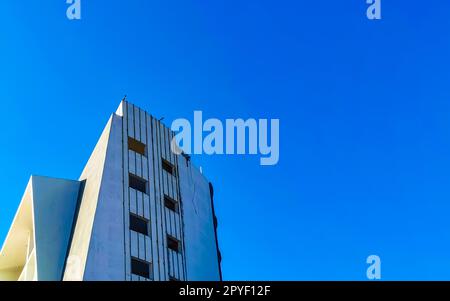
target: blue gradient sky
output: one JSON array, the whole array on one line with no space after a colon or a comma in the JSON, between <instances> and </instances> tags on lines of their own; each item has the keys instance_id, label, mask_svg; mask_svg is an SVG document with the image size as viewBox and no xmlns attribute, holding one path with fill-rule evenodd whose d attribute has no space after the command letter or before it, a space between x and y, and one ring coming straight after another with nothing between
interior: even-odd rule
<instances>
[{"instance_id":1,"label":"blue gradient sky","mask_svg":"<svg viewBox=\"0 0 450 301\"><path fill-rule=\"evenodd\" d=\"M279 118L281 128L280 163L275 167L260 167L258 157L222 156L195 156L195 161L215 185L220 244L223 255L223 273L226 280L365 280L367 256L374 253L382 257L382 279L450 279L450 1L382 1L383 21L367 21L365 0L338 1L202 0L177 1L111 0L82 0L82 21L67 21L65 1L44 0L36 1L3 0L0 4L0 94L2 107L0 161L1 171L0 242L4 238L31 174L77 179L110 114L115 110L124 94L129 94L128 99L158 117L164 116L167 124L176 117L192 118L193 110L203 110L204 118Z\"/></svg>"}]
</instances>

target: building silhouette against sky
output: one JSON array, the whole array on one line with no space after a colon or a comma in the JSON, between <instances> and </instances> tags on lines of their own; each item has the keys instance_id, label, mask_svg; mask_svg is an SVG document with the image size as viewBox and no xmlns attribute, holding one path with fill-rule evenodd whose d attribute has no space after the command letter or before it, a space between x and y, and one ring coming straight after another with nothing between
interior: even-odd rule
<instances>
[{"instance_id":1,"label":"building silhouette against sky","mask_svg":"<svg viewBox=\"0 0 450 301\"><path fill-rule=\"evenodd\" d=\"M217 237L217 220L214 212L213 187L197 168L192 165L188 156L174 154L169 147L174 134L159 121L141 109L123 100L116 113L111 116L79 180L69 180L32 176L28 184L10 229L0 252L0 280L67 280L84 281L107 280L158 281L181 280L221 280L221 259Z\"/></svg>"}]
</instances>

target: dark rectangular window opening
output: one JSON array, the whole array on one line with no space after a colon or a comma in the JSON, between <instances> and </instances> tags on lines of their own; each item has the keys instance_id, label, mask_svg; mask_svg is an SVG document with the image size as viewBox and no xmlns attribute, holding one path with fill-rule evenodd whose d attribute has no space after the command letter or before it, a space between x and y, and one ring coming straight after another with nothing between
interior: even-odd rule
<instances>
[{"instance_id":1,"label":"dark rectangular window opening","mask_svg":"<svg viewBox=\"0 0 450 301\"><path fill-rule=\"evenodd\" d=\"M150 234L149 233L149 224L147 220L143 218L133 214L130 214L130 230L146 235Z\"/></svg>"},{"instance_id":2,"label":"dark rectangular window opening","mask_svg":"<svg viewBox=\"0 0 450 301\"><path fill-rule=\"evenodd\" d=\"M163 170L164 170L170 174L174 175L175 169L174 165L172 164L168 161L164 159L162 159L162 166Z\"/></svg>"},{"instance_id":3,"label":"dark rectangular window opening","mask_svg":"<svg viewBox=\"0 0 450 301\"><path fill-rule=\"evenodd\" d=\"M180 241L177 239L169 235L167 235L167 242L168 248L174 251L179 252L180 250Z\"/></svg>"},{"instance_id":4,"label":"dark rectangular window opening","mask_svg":"<svg viewBox=\"0 0 450 301\"><path fill-rule=\"evenodd\" d=\"M178 202L171 198L166 195L164 195L164 201L165 207L173 211L178 212Z\"/></svg>"},{"instance_id":5,"label":"dark rectangular window opening","mask_svg":"<svg viewBox=\"0 0 450 301\"><path fill-rule=\"evenodd\" d=\"M131 259L131 273L148 279L150 278L150 263L133 257Z\"/></svg>"},{"instance_id":6,"label":"dark rectangular window opening","mask_svg":"<svg viewBox=\"0 0 450 301\"><path fill-rule=\"evenodd\" d=\"M136 176L132 174L129 174L129 187L133 188L133 189L137 190L146 194L147 192L147 181L144 179Z\"/></svg>"},{"instance_id":7,"label":"dark rectangular window opening","mask_svg":"<svg viewBox=\"0 0 450 301\"><path fill-rule=\"evenodd\" d=\"M139 141L130 137L128 137L128 148L133 151L144 156L146 156L146 145Z\"/></svg>"}]
</instances>

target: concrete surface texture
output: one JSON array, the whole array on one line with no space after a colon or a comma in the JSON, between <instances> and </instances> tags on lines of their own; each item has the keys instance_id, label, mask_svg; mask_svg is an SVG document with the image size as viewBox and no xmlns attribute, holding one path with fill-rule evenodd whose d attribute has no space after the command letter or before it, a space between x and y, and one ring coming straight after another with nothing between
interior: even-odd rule
<instances>
[{"instance_id":1,"label":"concrete surface texture","mask_svg":"<svg viewBox=\"0 0 450 301\"><path fill-rule=\"evenodd\" d=\"M45 280L86 281L107 280L122 281L215 280L221 280L220 257L210 182L193 166L188 157L172 153L169 146L174 134L171 130L145 111L123 100L116 112L112 114L78 181L32 176L0 253L0 280Z\"/></svg>"}]
</instances>

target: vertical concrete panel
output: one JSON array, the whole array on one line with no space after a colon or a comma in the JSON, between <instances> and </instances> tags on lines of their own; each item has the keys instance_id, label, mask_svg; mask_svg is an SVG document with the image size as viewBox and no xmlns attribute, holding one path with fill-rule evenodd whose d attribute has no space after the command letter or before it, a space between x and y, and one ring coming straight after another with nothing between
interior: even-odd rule
<instances>
[{"instance_id":1,"label":"vertical concrete panel","mask_svg":"<svg viewBox=\"0 0 450 301\"><path fill-rule=\"evenodd\" d=\"M148 157L148 165L150 184L150 192L149 197L150 211L151 233L151 237L153 272L153 279L157 281L160 279L160 275L159 271L160 267L158 254L158 247L157 243L158 239L157 225L155 196L156 192L155 174L154 167L154 155L155 149L153 139L154 141L154 132L152 129L153 125L152 118L149 114L146 119L147 124L146 129L147 127Z\"/></svg>"},{"instance_id":2,"label":"vertical concrete panel","mask_svg":"<svg viewBox=\"0 0 450 301\"><path fill-rule=\"evenodd\" d=\"M158 255L158 251L157 238L158 240L157 226L155 222L156 220L156 205L152 199L150 199L150 208L152 209L150 212L151 233L152 255L152 259L154 271L154 280L159 280L159 268Z\"/></svg>"},{"instance_id":3,"label":"vertical concrete panel","mask_svg":"<svg viewBox=\"0 0 450 301\"><path fill-rule=\"evenodd\" d=\"M172 153L170 147L170 140L171 138L170 133L170 129L167 127L165 127L165 133L167 149L167 154L168 160L171 164L175 163L173 161Z\"/></svg>"},{"instance_id":4,"label":"vertical concrete panel","mask_svg":"<svg viewBox=\"0 0 450 301\"><path fill-rule=\"evenodd\" d=\"M147 145L146 125L146 117L147 115L145 111L141 109L140 112L140 123L141 137L141 141L145 144Z\"/></svg>"},{"instance_id":5,"label":"vertical concrete panel","mask_svg":"<svg viewBox=\"0 0 450 301\"><path fill-rule=\"evenodd\" d=\"M130 242L129 219L130 204L129 203L129 177L128 179L129 167L128 137L129 135L128 131L129 125L129 107L128 103L124 102L124 113L122 125L123 125L123 152L123 189L124 193L123 197L124 223L124 227L123 231L124 233L125 269L125 280L131 280L131 264L130 260L131 256L130 254L131 250Z\"/></svg>"},{"instance_id":6,"label":"vertical concrete panel","mask_svg":"<svg viewBox=\"0 0 450 301\"><path fill-rule=\"evenodd\" d=\"M154 150L152 130L151 117L150 115L147 115L147 119L146 117L147 123L146 127L147 129L147 159L148 173L148 177L150 182L149 193L150 198L151 200L155 193L154 174L154 164L153 160L154 156Z\"/></svg>"},{"instance_id":7,"label":"vertical concrete panel","mask_svg":"<svg viewBox=\"0 0 450 301\"><path fill-rule=\"evenodd\" d=\"M178 255L177 253L178 264L179 278L177 279L184 281L182 280L186 280L184 276L184 275L183 258L181 253L179 253Z\"/></svg>"},{"instance_id":8,"label":"vertical concrete panel","mask_svg":"<svg viewBox=\"0 0 450 301\"><path fill-rule=\"evenodd\" d=\"M138 242L138 233L137 233L134 231L130 231L131 249L131 256L138 258L139 257Z\"/></svg>"},{"instance_id":9,"label":"vertical concrete panel","mask_svg":"<svg viewBox=\"0 0 450 301\"><path fill-rule=\"evenodd\" d=\"M178 231L176 221L175 222L177 213L173 211L171 211L171 223L173 226L173 233L174 237L175 237L181 241L182 238L178 235Z\"/></svg>"},{"instance_id":10,"label":"vertical concrete panel","mask_svg":"<svg viewBox=\"0 0 450 301\"><path fill-rule=\"evenodd\" d=\"M170 196L177 201L179 207L178 213L173 213L172 217L173 217L172 221L174 226L175 237L181 241L182 247L181 253L177 253L175 257L176 271L176 278L184 281L184 272L185 266L183 261L184 247L184 237L182 233L181 217L182 213L182 208L178 190L179 186L178 157L170 150L171 163L175 166L175 174L171 178L172 195ZM172 141L173 137L173 133L169 128L169 141Z\"/></svg>"},{"instance_id":11,"label":"vertical concrete panel","mask_svg":"<svg viewBox=\"0 0 450 301\"><path fill-rule=\"evenodd\" d=\"M167 256L167 262L168 272L168 276L172 276L171 258L171 250L169 249L166 250Z\"/></svg>"},{"instance_id":12,"label":"vertical concrete panel","mask_svg":"<svg viewBox=\"0 0 450 301\"><path fill-rule=\"evenodd\" d=\"M151 208L150 199L153 194L154 196L154 185L151 181L150 174L150 166L152 155L151 130L150 120L150 116L143 110L141 110L141 118L140 122L141 126L141 135L143 143L146 145L146 155L142 157L142 171L143 176L148 182L148 194L144 194L143 202L144 212L144 217L149 220L149 235L146 239L145 243L146 249L146 260L152 263L151 268L152 279L154 279L155 269L155 262L153 256L153 250L154 248L153 241L155 238L153 235L154 222L151 218Z\"/></svg>"},{"instance_id":13,"label":"vertical concrete panel","mask_svg":"<svg viewBox=\"0 0 450 301\"><path fill-rule=\"evenodd\" d=\"M167 195L172 198L173 198L173 179L174 177L168 173L165 174L167 174L168 186L168 193Z\"/></svg>"},{"instance_id":14,"label":"vertical concrete panel","mask_svg":"<svg viewBox=\"0 0 450 301\"><path fill-rule=\"evenodd\" d=\"M179 182L178 178L178 174L177 173L177 177L175 181L175 200L179 203L181 202L180 198L179 189L178 191L179 187L180 186L178 186L180 182Z\"/></svg>"},{"instance_id":15,"label":"vertical concrete panel","mask_svg":"<svg viewBox=\"0 0 450 301\"><path fill-rule=\"evenodd\" d=\"M170 159L170 163L174 166L174 172L176 172L176 166L173 154L170 148L170 144L172 131L168 128L166 128L167 134L168 151L167 154ZM176 200L175 197L175 191L174 193L175 185L174 187L175 176L171 175L167 175L169 176L169 195L172 199Z\"/></svg>"},{"instance_id":16,"label":"vertical concrete panel","mask_svg":"<svg viewBox=\"0 0 450 301\"><path fill-rule=\"evenodd\" d=\"M171 198L173 198L172 187L172 181L173 175L172 177L169 173L165 172L167 176L167 188L166 195Z\"/></svg>"},{"instance_id":17,"label":"vertical concrete panel","mask_svg":"<svg viewBox=\"0 0 450 301\"><path fill-rule=\"evenodd\" d=\"M158 236L157 240L158 242L157 246L158 250L159 270L159 277L162 281L166 280L166 260L164 255L165 243L165 232L163 227L164 217L162 216L161 205L161 198L162 190L160 178L161 178L160 149L160 143L159 126L157 121L153 117L152 121L153 125L154 157L155 185L155 195L156 217L156 224Z\"/></svg>"},{"instance_id":18,"label":"vertical concrete panel","mask_svg":"<svg viewBox=\"0 0 450 301\"><path fill-rule=\"evenodd\" d=\"M161 135L163 147L163 157L169 162L170 162L170 158L168 155L169 151L168 153L169 146L167 142L168 140L166 127L161 122L161 131L162 131Z\"/></svg>"},{"instance_id":19,"label":"vertical concrete panel","mask_svg":"<svg viewBox=\"0 0 450 301\"><path fill-rule=\"evenodd\" d=\"M129 211L135 214L138 214L137 205L137 199L136 195L137 193L135 189L129 188Z\"/></svg>"},{"instance_id":20,"label":"vertical concrete panel","mask_svg":"<svg viewBox=\"0 0 450 301\"><path fill-rule=\"evenodd\" d=\"M159 255L159 259L161 266L161 276L160 274L161 280L166 280L166 271L167 267L166 266L165 245L165 230L163 226L164 218L162 214L161 206L160 201L156 201L156 207L158 223L158 231L159 235L158 240Z\"/></svg>"},{"instance_id":21,"label":"vertical concrete panel","mask_svg":"<svg viewBox=\"0 0 450 301\"><path fill-rule=\"evenodd\" d=\"M142 217L144 216L143 201L143 193L138 191L137 194L137 210L138 208L137 214Z\"/></svg>"},{"instance_id":22,"label":"vertical concrete panel","mask_svg":"<svg viewBox=\"0 0 450 301\"><path fill-rule=\"evenodd\" d=\"M181 237L178 236L178 232L176 227L175 218L176 213L175 212L171 210L170 213L172 229L173 236L180 240L181 240Z\"/></svg>"},{"instance_id":23,"label":"vertical concrete panel","mask_svg":"<svg viewBox=\"0 0 450 301\"><path fill-rule=\"evenodd\" d=\"M175 175L174 177L173 175L173 199L177 201L178 202L179 202L178 193L177 194L178 186L178 178L176 174Z\"/></svg>"},{"instance_id":24,"label":"vertical concrete panel","mask_svg":"<svg viewBox=\"0 0 450 301\"><path fill-rule=\"evenodd\" d=\"M149 170L148 165L148 161L147 157L143 156L142 157L142 177L146 180L148 181L149 179L149 174L148 176Z\"/></svg>"},{"instance_id":25,"label":"vertical concrete panel","mask_svg":"<svg viewBox=\"0 0 450 301\"><path fill-rule=\"evenodd\" d=\"M178 253L176 252L174 252L174 254L172 258L173 259L174 273L174 277L178 279L179 279L178 264Z\"/></svg>"},{"instance_id":26,"label":"vertical concrete panel","mask_svg":"<svg viewBox=\"0 0 450 301\"><path fill-rule=\"evenodd\" d=\"M161 136L161 147L162 155L161 157L170 162L170 157L169 159L168 153L167 132L165 127L161 124L160 130ZM169 180L170 174L163 170L163 177L164 183L163 181L164 187L164 193L168 196L170 196L170 185Z\"/></svg>"},{"instance_id":27,"label":"vertical concrete panel","mask_svg":"<svg viewBox=\"0 0 450 301\"><path fill-rule=\"evenodd\" d=\"M168 160L173 166L174 164L174 162L170 146L171 138L171 132L169 128L165 126L166 136L167 154Z\"/></svg>"},{"instance_id":28,"label":"vertical concrete panel","mask_svg":"<svg viewBox=\"0 0 450 301\"><path fill-rule=\"evenodd\" d=\"M176 230L176 234L179 239L182 239L181 231L180 227L179 218L179 213L175 213L174 223L175 225ZM178 206L180 206L179 204Z\"/></svg>"},{"instance_id":29,"label":"vertical concrete panel","mask_svg":"<svg viewBox=\"0 0 450 301\"><path fill-rule=\"evenodd\" d=\"M175 190L176 192L177 186L177 181L176 176L170 176L171 190L171 197L175 200L177 200Z\"/></svg>"},{"instance_id":30,"label":"vertical concrete panel","mask_svg":"<svg viewBox=\"0 0 450 301\"><path fill-rule=\"evenodd\" d=\"M176 255L177 252L171 250L170 253L171 251L170 261L171 259L171 271L172 277L176 277L176 263L175 259Z\"/></svg>"},{"instance_id":31,"label":"vertical concrete panel","mask_svg":"<svg viewBox=\"0 0 450 301\"><path fill-rule=\"evenodd\" d=\"M127 150L129 155L128 166L129 166L129 170L132 174L136 175L136 155L134 151L128 150Z\"/></svg>"},{"instance_id":32,"label":"vertical concrete panel","mask_svg":"<svg viewBox=\"0 0 450 301\"><path fill-rule=\"evenodd\" d=\"M166 173L162 168L161 162L159 162L159 163L161 167L161 178L160 176L161 181L162 191L162 195L167 194L167 183L166 185L167 180L166 179L167 175Z\"/></svg>"},{"instance_id":33,"label":"vertical concrete panel","mask_svg":"<svg viewBox=\"0 0 450 301\"><path fill-rule=\"evenodd\" d=\"M177 175L176 173L174 177L173 175L173 182L172 180L173 186L173 199L177 201L178 202L179 202L178 191L178 180Z\"/></svg>"},{"instance_id":34,"label":"vertical concrete panel","mask_svg":"<svg viewBox=\"0 0 450 301\"><path fill-rule=\"evenodd\" d=\"M145 239L144 235L139 233L138 236L138 241L139 255L139 259L145 260L146 253L145 250Z\"/></svg>"},{"instance_id":35,"label":"vertical concrete panel","mask_svg":"<svg viewBox=\"0 0 450 301\"><path fill-rule=\"evenodd\" d=\"M175 277L180 280L181 280L179 268L179 258L178 253L175 253L174 258L174 263Z\"/></svg>"},{"instance_id":36,"label":"vertical concrete panel","mask_svg":"<svg viewBox=\"0 0 450 301\"><path fill-rule=\"evenodd\" d=\"M170 214L168 209L164 207L163 211L165 216L165 220L166 222L170 220L170 216L168 215ZM168 225L166 224L167 233L170 235L172 235L172 233L171 229L170 224Z\"/></svg>"},{"instance_id":37,"label":"vertical concrete panel","mask_svg":"<svg viewBox=\"0 0 450 301\"><path fill-rule=\"evenodd\" d=\"M145 259L153 264L153 261L151 251L151 240L149 236L145 236L145 247L146 245L145 253L146 251Z\"/></svg>"},{"instance_id":38,"label":"vertical concrete panel","mask_svg":"<svg viewBox=\"0 0 450 301\"><path fill-rule=\"evenodd\" d=\"M164 208L165 220L166 226L166 230L168 234L173 236L172 230L170 222L170 212L169 212L170 210L165 207Z\"/></svg>"},{"instance_id":39,"label":"vertical concrete panel","mask_svg":"<svg viewBox=\"0 0 450 301\"><path fill-rule=\"evenodd\" d=\"M134 110L133 105L127 103L127 112L128 136L134 138L135 138L134 123Z\"/></svg>"},{"instance_id":40,"label":"vertical concrete panel","mask_svg":"<svg viewBox=\"0 0 450 301\"><path fill-rule=\"evenodd\" d=\"M163 125L159 121L157 122L158 126L159 146L160 146L160 158L163 158L167 160L166 156L165 147L165 135Z\"/></svg>"},{"instance_id":41,"label":"vertical concrete panel","mask_svg":"<svg viewBox=\"0 0 450 301\"><path fill-rule=\"evenodd\" d=\"M174 185L174 198L178 203L178 212L175 216L175 223L177 231L177 234L181 242L182 248L181 252L177 254L177 260L179 276L179 280L186 280L185 273L186 268L185 251L185 239L183 229L183 225L184 225L182 220L183 216L183 210L182 201L180 193L180 185L179 187L180 181L179 162L178 158L182 156L174 155L175 174ZM170 132L173 138L172 131Z\"/></svg>"},{"instance_id":42,"label":"vertical concrete panel","mask_svg":"<svg viewBox=\"0 0 450 301\"><path fill-rule=\"evenodd\" d=\"M167 252L166 243L166 235L167 231L165 225L164 207L162 201L164 193L164 184L163 171L161 165L161 157L163 156L162 147L161 126L159 121L156 121L156 134L158 145L157 144L156 163L158 175L157 177L159 189L159 193L156 200L157 204L160 228L161 229L159 242L160 255L159 259L162 264L161 273L161 280L167 280L168 270Z\"/></svg>"},{"instance_id":43,"label":"vertical concrete panel","mask_svg":"<svg viewBox=\"0 0 450 301\"><path fill-rule=\"evenodd\" d=\"M176 164L174 155L172 151L171 150L171 142L173 138L173 134L170 128L167 128L167 134L168 152L170 160L170 162L174 165Z\"/></svg>"},{"instance_id":44,"label":"vertical concrete panel","mask_svg":"<svg viewBox=\"0 0 450 301\"><path fill-rule=\"evenodd\" d=\"M172 229L173 233L173 236L180 240L181 242L181 239L178 234L177 225L175 221L176 213L173 211L171 211L171 223L173 230Z\"/></svg>"},{"instance_id":45,"label":"vertical concrete panel","mask_svg":"<svg viewBox=\"0 0 450 301\"><path fill-rule=\"evenodd\" d=\"M159 209L160 215L162 219L161 226L162 230L161 231L162 235L161 244L161 253L163 254L163 258L164 274L162 275L164 280L168 280L168 265L167 242L167 233L165 217L163 213L164 207L163 202L164 190L159 196L158 205L159 203ZM157 120L157 130L159 146L158 149L158 156L159 160L157 165L160 172L159 174L162 175L163 171L161 167L161 159L163 156L163 149L164 145L163 134L163 130L160 122Z\"/></svg>"},{"instance_id":46,"label":"vertical concrete panel","mask_svg":"<svg viewBox=\"0 0 450 301\"><path fill-rule=\"evenodd\" d=\"M141 141L141 135L140 128L141 130L140 121L140 111L138 107L134 107L134 120L135 138L136 140Z\"/></svg>"},{"instance_id":47,"label":"vertical concrete panel","mask_svg":"<svg viewBox=\"0 0 450 301\"><path fill-rule=\"evenodd\" d=\"M175 172L177 172L177 164L175 155L172 152L170 146L173 136L173 134L169 128L163 127L164 132L163 136L164 142L164 158L168 161L175 166ZM167 210L169 213L166 219L166 225L168 228L171 235L182 241L181 233L181 229L179 229L179 221L180 217L174 212L170 210ZM176 191L178 185L176 176L174 176L164 171L164 190L167 195L177 201L178 199ZM171 270L172 275L179 279L179 270L178 253L171 251L170 256L172 271Z\"/></svg>"},{"instance_id":48,"label":"vertical concrete panel","mask_svg":"<svg viewBox=\"0 0 450 301\"><path fill-rule=\"evenodd\" d=\"M143 208L144 216L148 221L149 219L151 224L152 222L150 219L150 200L148 195L146 194L144 194L143 197L143 204L144 210Z\"/></svg>"},{"instance_id":49,"label":"vertical concrete panel","mask_svg":"<svg viewBox=\"0 0 450 301\"><path fill-rule=\"evenodd\" d=\"M140 177L142 177L142 155L138 154L135 154L136 158L136 175Z\"/></svg>"}]
</instances>

